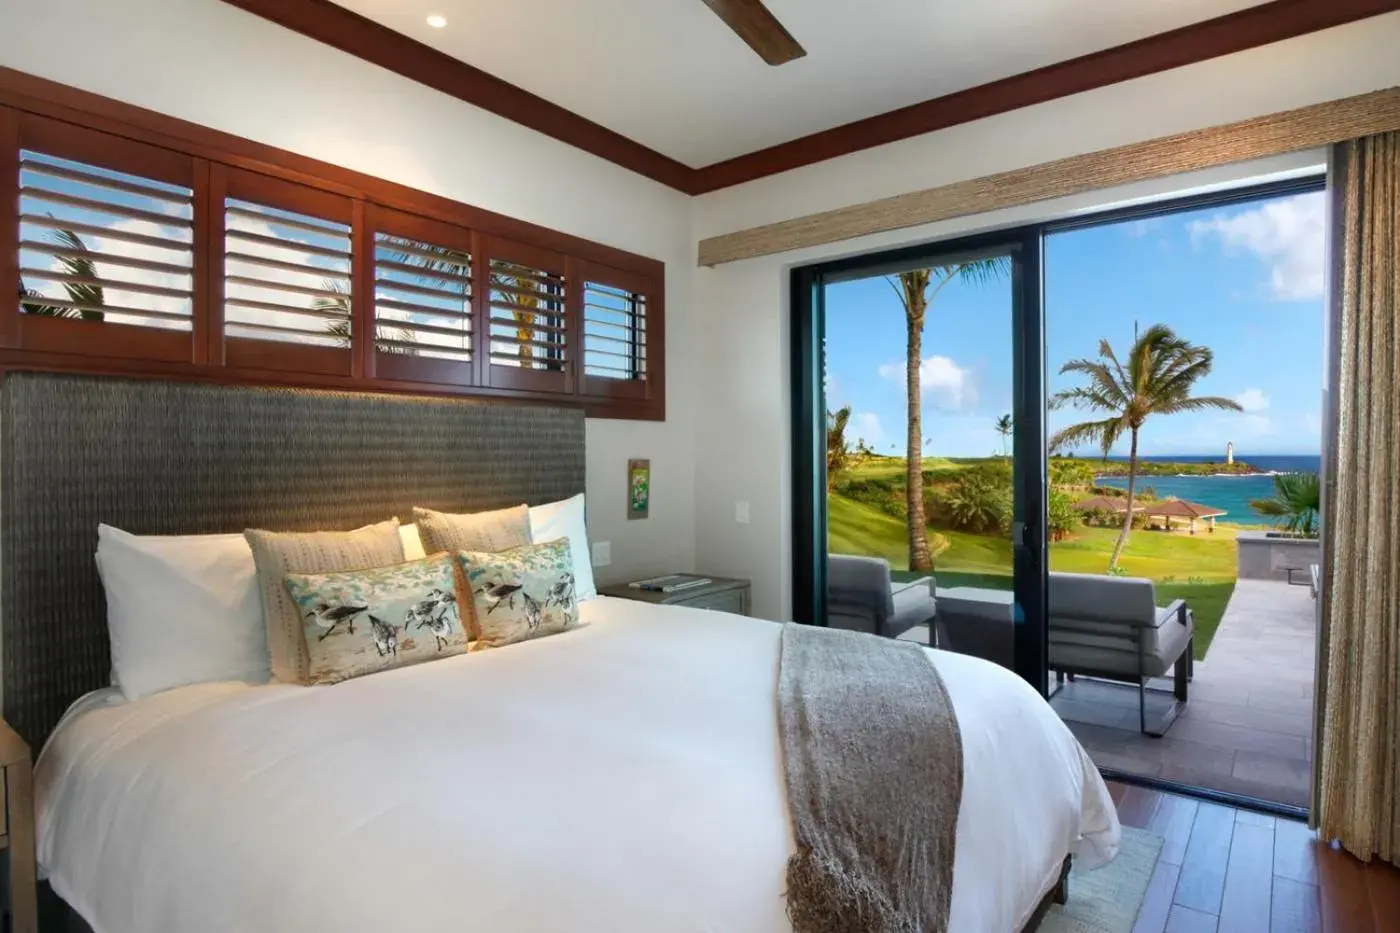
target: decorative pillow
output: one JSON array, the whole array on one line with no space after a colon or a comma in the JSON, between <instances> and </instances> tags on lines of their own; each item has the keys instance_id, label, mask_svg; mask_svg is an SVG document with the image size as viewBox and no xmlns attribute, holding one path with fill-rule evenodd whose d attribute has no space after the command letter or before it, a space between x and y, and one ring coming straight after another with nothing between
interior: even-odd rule
<instances>
[{"instance_id":1,"label":"decorative pillow","mask_svg":"<svg viewBox=\"0 0 1400 933\"><path fill-rule=\"evenodd\" d=\"M306 681L308 662L301 613L285 588L284 577L289 573L325 573L387 566L405 561L396 518L385 522L346 532L281 533L259 530L246 530L244 535L252 551L259 578L272 676L285 683L302 683Z\"/></svg>"},{"instance_id":2,"label":"decorative pillow","mask_svg":"<svg viewBox=\"0 0 1400 933\"><path fill-rule=\"evenodd\" d=\"M405 560L417 560L428 556L425 550L416 525L411 523L406 525L400 525L399 530Z\"/></svg>"},{"instance_id":3,"label":"decorative pillow","mask_svg":"<svg viewBox=\"0 0 1400 933\"><path fill-rule=\"evenodd\" d=\"M330 684L366 674L463 653L468 645L456 598L454 562L449 555L439 554L422 559L374 569L318 574L287 574L284 582L301 615L309 665L305 684Z\"/></svg>"},{"instance_id":4,"label":"decorative pillow","mask_svg":"<svg viewBox=\"0 0 1400 933\"><path fill-rule=\"evenodd\" d=\"M577 600L581 602L596 597L597 593L592 570L589 543L585 519L585 505L584 494L580 493L571 498L530 508L528 512L531 539L532 543L540 543L565 538L570 542Z\"/></svg>"},{"instance_id":5,"label":"decorative pillow","mask_svg":"<svg viewBox=\"0 0 1400 933\"><path fill-rule=\"evenodd\" d=\"M428 553L465 551L484 552L499 552L531 543L527 505L522 505L493 511L464 514L443 513L414 507L413 514L424 548Z\"/></svg>"},{"instance_id":6,"label":"decorative pillow","mask_svg":"<svg viewBox=\"0 0 1400 933\"><path fill-rule=\"evenodd\" d=\"M477 633L476 649L497 647L539 636L560 632L575 625L578 619L573 566L568 538L551 542L520 547L498 553L461 551L457 555L464 577L463 598L472 593Z\"/></svg>"},{"instance_id":7,"label":"decorative pillow","mask_svg":"<svg viewBox=\"0 0 1400 933\"><path fill-rule=\"evenodd\" d=\"M196 683L222 681L268 682L269 676L266 634L253 557L242 535L140 536L99 524L96 559L105 591L114 683L128 701L171 688Z\"/></svg>"}]
</instances>

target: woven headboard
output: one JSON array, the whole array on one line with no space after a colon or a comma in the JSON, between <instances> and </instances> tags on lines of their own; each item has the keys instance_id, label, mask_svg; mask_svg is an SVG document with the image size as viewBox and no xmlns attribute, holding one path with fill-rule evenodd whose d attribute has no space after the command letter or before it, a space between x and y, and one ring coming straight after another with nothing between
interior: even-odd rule
<instances>
[{"instance_id":1,"label":"woven headboard","mask_svg":"<svg viewBox=\"0 0 1400 933\"><path fill-rule=\"evenodd\" d=\"M348 529L396 515L407 522L414 504L450 512L556 500L584 491L584 417L578 410L411 397L219 386L87 376L10 373L0 390L0 646L3 650L3 717L37 749L75 698L109 683L110 661L104 597L93 559L99 521L142 535L236 532L251 526L283 530Z\"/></svg>"}]
</instances>

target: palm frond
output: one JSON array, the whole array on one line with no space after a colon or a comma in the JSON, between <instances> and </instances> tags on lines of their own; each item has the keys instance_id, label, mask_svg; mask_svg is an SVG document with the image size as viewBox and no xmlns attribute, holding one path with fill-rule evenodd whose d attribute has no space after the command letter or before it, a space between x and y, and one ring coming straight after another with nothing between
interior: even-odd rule
<instances>
[{"instance_id":1,"label":"palm frond","mask_svg":"<svg viewBox=\"0 0 1400 933\"><path fill-rule=\"evenodd\" d=\"M1203 396L1205 397L1189 397L1164 400L1153 407L1151 411L1161 414L1170 414L1182 412L1210 410L1217 410L1243 412L1243 407L1233 399L1219 397Z\"/></svg>"},{"instance_id":2,"label":"palm frond","mask_svg":"<svg viewBox=\"0 0 1400 933\"><path fill-rule=\"evenodd\" d=\"M999 256L984 259L961 262L950 268L947 278L956 278L966 283L980 286L991 284L1009 277L1011 269L1010 256Z\"/></svg>"},{"instance_id":3,"label":"palm frond","mask_svg":"<svg viewBox=\"0 0 1400 933\"><path fill-rule=\"evenodd\" d=\"M84 283L68 282L62 285L73 303L85 306L87 310L66 309L69 313L63 316L78 317L85 320L102 321L106 315L95 308L105 307L105 295L103 286L88 282ZM99 278L95 263L91 256L60 256L56 259L67 274L76 278L95 280ZM67 229L59 229L51 232L47 238L54 244L74 252L88 253L88 247L75 231Z\"/></svg>"},{"instance_id":4,"label":"palm frond","mask_svg":"<svg viewBox=\"0 0 1400 933\"><path fill-rule=\"evenodd\" d=\"M1106 456L1123 432L1125 425L1121 417L1092 422L1084 422L1067 427L1056 433L1051 439L1049 445L1051 449L1074 449L1083 444L1095 444Z\"/></svg>"}]
</instances>

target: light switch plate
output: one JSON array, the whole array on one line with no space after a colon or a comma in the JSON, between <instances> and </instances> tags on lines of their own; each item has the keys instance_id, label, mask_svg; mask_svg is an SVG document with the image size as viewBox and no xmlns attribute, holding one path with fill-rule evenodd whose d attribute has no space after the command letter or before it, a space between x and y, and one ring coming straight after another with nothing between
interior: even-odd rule
<instances>
[{"instance_id":1,"label":"light switch plate","mask_svg":"<svg viewBox=\"0 0 1400 933\"><path fill-rule=\"evenodd\" d=\"M735 522L741 524L748 524L750 520L750 503L747 501L736 501L735 506Z\"/></svg>"},{"instance_id":2,"label":"light switch plate","mask_svg":"<svg viewBox=\"0 0 1400 933\"><path fill-rule=\"evenodd\" d=\"M609 541L594 541L591 546L591 562L594 567L604 567L611 564L611 545Z\"/></svg>"}]
</instances>

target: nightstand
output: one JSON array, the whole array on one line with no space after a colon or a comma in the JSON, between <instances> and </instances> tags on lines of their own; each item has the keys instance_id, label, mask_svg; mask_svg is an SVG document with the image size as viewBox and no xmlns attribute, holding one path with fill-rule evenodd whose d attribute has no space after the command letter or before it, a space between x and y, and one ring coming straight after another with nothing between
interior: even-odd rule
<instances>
[{"instance_id":1,"label":"nightstand","mask_svg":"<svg viewBox=\"0 0 1400 933\"><path fill-rule=\"evenodd\" d=\"M675 605L748 615L750 611L750 581L746 579L712 577L710 583L667 593L637 589L624 583L599 588L599 593L608 596L666 605Z\"/></svg>"},{"instance_id":2,"label":"nightstand","mask_svg":"<svg viewBox=\"0 0 1400 933\"><path fill-rule=\"evenodd\" d=\"M3 772L5 804L0 813L0 849L8 849L10 922L8 929L13 933L37 933L36 853L30 749L26 742L0 719L0 768Z\"/></svg>"}]
</instances>

